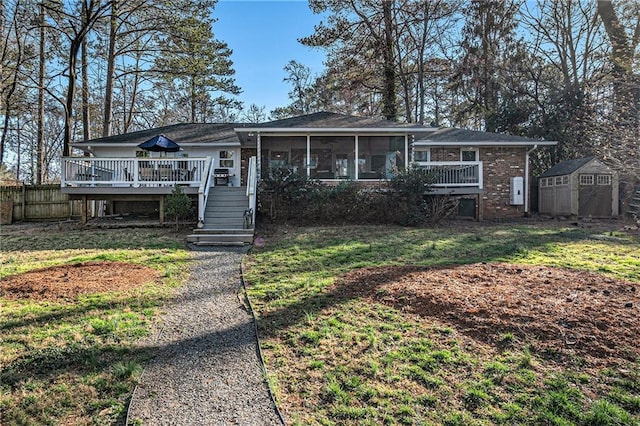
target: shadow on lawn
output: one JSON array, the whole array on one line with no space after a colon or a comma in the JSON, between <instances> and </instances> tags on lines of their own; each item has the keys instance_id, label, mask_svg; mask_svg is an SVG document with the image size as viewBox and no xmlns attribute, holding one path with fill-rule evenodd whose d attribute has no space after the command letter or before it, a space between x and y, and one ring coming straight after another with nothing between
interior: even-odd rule
<instances>
[{"instance_id":1,"label":"shadow on lawn","mask_svg":"<svg viewBox=\"0 0 640 426\"><path fill-rule=\"evenodd\" d=\"M186 249L186 231L176 232L174 228L121 228L103 229L76 227L59 229L53 225L34 229L24 233L3 231L0 237L2 244L1 250L5 253L32 251L57 250L69 250L84 249L91 250L128 249Z\"/></svg>"},{"instance_id":2,"label":"shadow on lawn","mask_svg":"<svg viewBox=\"0 0 640 426\"><path fill-rule=\"evenodd\" d=\"M126 397L127 401L115 424L124 425L136 377L117 377L116 364L126 364L131 362L164 372L163 365L174 365L176 359L180 359L181 364L197 368L198 363L205 364L213 357L231 359L237 355L239 348L255 347L257 342L251 317L247 315L247 320L225 329L192 336L172 342L142 346L117 346L107 343L97 346L88 346L80 343L59 347L48 347L31 351L7 364L0 367L0 380L6 391L20 393L24 391L26 386L33 386L39 382L45 387L66 383L71 391L87 392L87 377L100 374L107 374L107 380L103 384L107 389L98 390L99 397L113 399ZM83 408L86 414L94 418L100 416L99 412L104 406L97 404ZM52 413L43 412L35 414L32 420L38 422L47 417L50 422ZM12 420L0 411L0 423L12 424ZM91 399L96 397L90 391L85 397ZM82 395L76 394L74 398L82 398ZM73 382L82 387L76 389Z\"/></svg>"},{"instance_id":3,"label":"shadow on lawn","mask_svg":"<svg viewBox=\"0 0 640 426\"><path fill-rule=\"evenodd\" d=\"M305 234L276 246L275 250L281 249L286 254L294 247L301 251L308 251L312 253L292 269L286 271L293 274L327 270L332 272L347 271L364 266L386 264L412 264L430 266L477 263L508 259L520 255L525 255L530 250L545 250L545 246L552 242L563 242L581 240L589 234L581 229L559 229L551 233L540 234L537 227L520 227L491 226L466 229L461 232L444 228L431 230L427 233L405 228L397 228L395 233L374 228L370 233L351 234L348 229L342 234Z\"/></svg>"},{"instance_id":4,"label":"shadow on lawn","mask_svg":"<svg viewBox=\"0 0 640 426\"><path fill-rule=\"evenodd\" d=\"M558 229L552 232L540 233L538 227L521 227L491 226L474 228L470 231L456 233L443 229L425 233L398 228L398 235L390 235L391 242L384 242L382 232L370 234L352 244L348 234L341 239L339 235L333 235L326 241L327 236L310 237L303 241L295 240L288 244L299 244L305 249L314 250L314 257L308 262L300 264L288 270L288 274L300 274L328 269L327 276L337 276L333 284L323 288L314 288L315 293L309 296L299 295L302 290L295 286L274 288L260 295L261 288L250 290L259 301L258 310L260 314L259 327L261 335L271 337L304 322L309 315L313 315L336 305L342 305L354 299L370 297L386 284L398 281L419 269L429 268L446 269L457 265L501 261L524 255L530 250L544 250L549 243L573 241L581 239L587 235L584 230L572 229ZM386 269L355 288L340 278L347 272L369 267L387 266L393 264L397 267ZM415 239L426 235L431 239L421 242ZM444 314L447 307L439 307L438 313ZM284 244L274 248L286 250L288 245ZM402 309L397 303L395 309ZM272 302L275 306L269 307Z\"/></svg>"}]
</instances>

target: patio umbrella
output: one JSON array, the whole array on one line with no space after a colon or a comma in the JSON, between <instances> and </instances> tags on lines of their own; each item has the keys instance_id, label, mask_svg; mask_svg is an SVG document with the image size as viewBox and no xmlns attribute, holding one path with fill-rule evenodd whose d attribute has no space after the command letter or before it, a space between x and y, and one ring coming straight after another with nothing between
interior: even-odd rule
<instances>
[{"instance_id":1,"label":"patio umbrella","mask_svg":"<svg viewBox=\"0 0 640 426\"><path fill-rule=\"evenodd\" d=\"M149 151L160 152L176 152L182 149L179 145L170 139L165 136L161 134L154 137L138 145L139 148Z\"/></svg>"}]
</instances>

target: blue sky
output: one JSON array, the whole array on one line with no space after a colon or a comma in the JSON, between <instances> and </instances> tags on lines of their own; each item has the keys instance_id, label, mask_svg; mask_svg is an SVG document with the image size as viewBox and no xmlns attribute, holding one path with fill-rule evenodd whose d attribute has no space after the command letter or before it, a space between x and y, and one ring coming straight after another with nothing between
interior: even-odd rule
<instances>
[{"instance_id":1,"label":"blue sky","mask_svg":"<svg viewBox=\"0 0 640 426\"><path fill-rule=\"evenodd\" d=\"M297 39L313 34L314 25L321 21L321 16L312 14L306 0L219 0L212 15L219 20L213 26L216 38L227 43L233 51L232 58L234 64L236 83L244 91L239 97L247 109L251 103L266 107L266 113L279 106L284 106L289 103L288 94L290 87L283 79L286 75L283 68L291 60L295 60L311 68L313 75L322 72L325 56L323 51L306 47L298 43Z\"/></svg>"}]
</instances>

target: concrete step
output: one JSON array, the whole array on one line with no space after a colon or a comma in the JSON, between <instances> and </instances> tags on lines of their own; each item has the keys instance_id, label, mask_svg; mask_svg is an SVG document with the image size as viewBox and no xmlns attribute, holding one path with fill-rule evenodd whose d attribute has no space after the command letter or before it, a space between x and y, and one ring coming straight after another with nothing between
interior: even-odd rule
<instances>
[{"instance_id":1,"label":"concrete step","mask_svg":"<svg viewBox=\"0 0 640 426\"><path fill-rule=\"evenodd\" d=\"M237 229L221 228L219 229L207 228L197 229L191 234L187 236L187 241L197 245L240 245L251 244L253 241L253 229Z\"/></svg>"},{"instance_id":2,"label":"concrete step","mask_svg":"<svg viewBox=\"0 0 640 426\"><path fill-rule=\"evenodd\" d=\"M203 228L199 228L193 229L192 234L208 234L212 233L223 234L242 234L253 233L254 229L250 228L250 229L226 228L207 228L206 226Z\"/></svg>"}]
</instances>

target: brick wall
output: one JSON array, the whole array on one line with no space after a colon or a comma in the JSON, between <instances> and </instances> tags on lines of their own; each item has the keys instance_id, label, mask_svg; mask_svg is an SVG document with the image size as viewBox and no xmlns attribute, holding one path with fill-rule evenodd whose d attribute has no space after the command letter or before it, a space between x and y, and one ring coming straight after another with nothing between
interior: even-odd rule
<instances>
[{"instance_id":1,"label":"brick wall","mask_svg":"<svg viewBox=\"0 0 640 426\"><path fill-rule=\"evenodd\" d=\"M511 148L484 148L480 149L480 159L483 163L484 179L484 193L482 194L483 214L483 219L492 219L520 217L524 214L524 205L516 206L510 205L510 177L525 176L525 170L526 148L521 148L513 147Z\"/></svg>"},{"instance_id":2,"label":"brick wall","mask_svg":"<svg viewBox=\"0 0 640 426\"><path fill-rule=\"evenodd\" d=\"M431 161L435 162L460 161L460 148L431 148Z\"/></svg>"}]
</instances>

